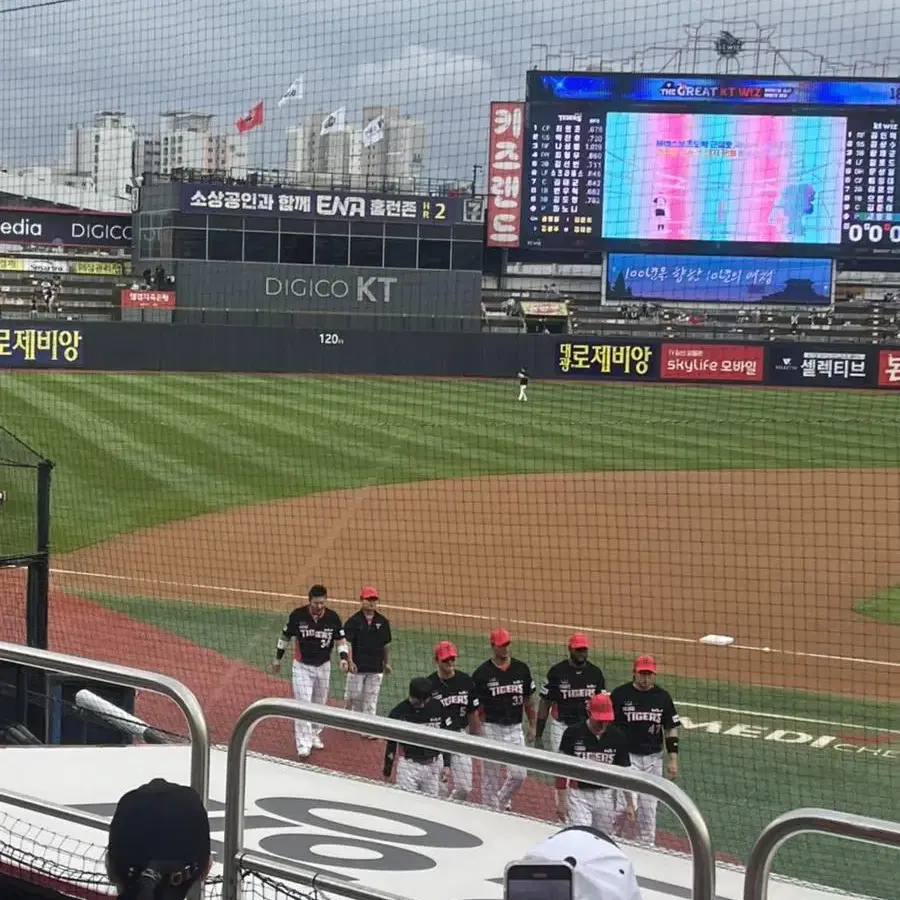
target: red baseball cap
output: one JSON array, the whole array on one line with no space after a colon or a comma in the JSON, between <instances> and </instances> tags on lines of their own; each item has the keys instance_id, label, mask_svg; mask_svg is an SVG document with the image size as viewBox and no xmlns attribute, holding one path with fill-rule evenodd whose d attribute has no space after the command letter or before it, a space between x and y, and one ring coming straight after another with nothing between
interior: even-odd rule
<instances>
[{"instance_id":1,"label":"red baseball cap","mask_svg":"<svg viewBox=\"0 0 900 900\"><path fill-rule=\"evenodd\" d=\"M646 672L657 673L657 666L654 657L650 655L641 655L636 658L633 669L634 672Z\"/></svg>"},{"instance_id":2,"label":"red baseball cap","mask_svg":"<svg viewBox=\"0 0 900 900\"><path fill-rule=\"evenodd\" d=\"M568 642L568 646L570 650L589 649L590 645L588 637L582 633L575 633L570 638Z\"/></svg>"},{"instance_id":3,"label":"red baseball cap","mask_svg":"<svg viewBox=\"0 0 900 900\"><path fill-rule=\"evenodd\" d=\"M434 649L434 656L437 661L442 662L452 658L456 658L458 655L456 646L452 642L444 640L438 643Z\"/></svg>"},{"instance_id":4,"label":"red baseball cap","mask_svg":"<svg viewBox=\"0 0 900 900\"><path fill-rule=\"evenodd\" d=\"M365 586L361 589L360 600L379 599L378 589L373 586Z\"/></svg>"},{"instance_id":5,"label":"red baseball cap","mask_svg":"<svg viewBox=\"0 0 900 900\"><path fill-rule=\"evenodd\" d=\"M612 701L610 695L603 693L593 695L589 703L589 716L591 720L598 722L612 722L615 718Z\"/></svg>"},{"instance_id":6,"label":"red baseball cap","mask_svg":"<svg viewBox=\"0 0 900 900\"><path fill-rule=\"evenodd\" d=\"M490 635L490 642L492 646L502 646L511 643L511 635L507 629L501 627L493 630Z\"/></svg>"}]
</instances>

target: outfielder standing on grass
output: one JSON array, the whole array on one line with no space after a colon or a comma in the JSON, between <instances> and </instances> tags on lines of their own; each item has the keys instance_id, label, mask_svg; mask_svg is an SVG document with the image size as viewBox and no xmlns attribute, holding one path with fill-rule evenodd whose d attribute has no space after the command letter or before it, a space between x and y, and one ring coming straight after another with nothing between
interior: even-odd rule
<instances>
[{"instance_id":1,"label":"outfielder standing on grass","mask_svg":"<svg viewBox=\"0 0 900 900\"><path fill-rule=\"evenodd\" d=\"M587 720L565 729L559 749L565 755L625 767L631 766L626 738L623 733L612 725L615 716L611 697L606 694L596 694L589 702ZM567 784L565 778L558 778L556 782L557 794L557 817L571 826L593 827L612 834L616 821L616 790L586 783L571 781ZM627 813L631 821L636 820L632 792L624 792L626 799Z\"/></svg>"},{"instance_id":2,"label":"outfielder standing on grass","mask_svg":"<svg viewBox=\"0 0 900 900\"><path fill-rule=\"evenodd\" d=\"M657 666L653 656L639 655L633 665L633 680L616 688L612 693L616 722L625 733L632 765L643 772L662 777L662 750L664 742L668 758L667 774L672 780L678 776L678 754L679 744L678 731L680 720L672 698L666 690L655 684ZM647 795L639 795L637 802L637 818L638 840L651 845L655 844L657 800Z\"/></svg>"},{"instance_id":3,"label":"outfielder standing on grass","mask_svg":"<svg viewBox=\"0 0 900 900\"><path fill-rule=\"evenodd\" d=\"M345 698L347 709L374 715L377 709L377 704L384 674L390 675L392 670L389 660L389 650L392 639L390 623L377 609L379 597L377 589L371 586L362 587L360 596L361 608L344 623L344 631L352 652L352 658L346 683Z\"/></svg>"},{"instance_id":4,"label":"outfielder standing on grass","mask_svg":"<svg viewBox=\"0 0 900 900\"><path fill-rule=\"evenodd\" d=\"M533 742L536 716L533 700L535 685L529 667L523 662L510 656L511 636L505 628L496 628L490 635L492 655L472 675L481 709L484 736L512 745L525 746L526 742L523 732L523 711L528 719L528 743ZM505 781L500 785L500 765L484 761L483 798L485 804L494 809L505 810L509 808L513 797L523 784L527 773L523 767L509 766Z\"/></svg>"},{"instance_id":5,"label":"outfielder standing on grass","mask_svg":"<svg viewBox=\"0 0 900 900\"><path fill-rule=\"evenodd\" d=\"M458 732L468 729L471 734L480 734L479 703L473 679L465 673L456 669L457 649L451 641L441 641L434 647L434 656L438 669L427 678L432 688L432 695L442 707L442 728ZM464 754L453 754L450 758L450 774L452 778L451 799L467 800L472 790L472 758ZM446 788L447 781L442 780L442 794Z\"/></svg>"},{"instance_id":6,"label":"outfielder standing on grass","mask_svg":"<svg viewBox=\"0 0 900 900\"><path fill-rule=\"evenodd\" d=\"M438 751L413 745L400 744L396 773L396 785L402 789L431 796L438 796L440 780L446 764ZM427 678L415 678L410 682L408 698L392 709L388 718L441 729L442 708L432 695L432 685ZM398 750L397 742L387 741L383 767L383 777L390 780Z\"/></svg>"},{"instance_id":7,"label":"outfielder standing on grass","mask_svg":"<svg viewBox=\"0 0 900 900\"><path fill-rule=\"evenodd\" d=\"M589 702L593 696L605 690L605 680L601 669L588 660L589 641L586 635L578 633L571 636L568 642L569 656L551 667L540 693L540 702L538 714L535 745L539 747L550 715L550 751L558 750L565 729L572 725L582 723L587 719Z\"/></svg>"},{"instance_id":8,"label":"outfielder standing on grass","mask_svg":"<svg viewBox=\"0 0 900 900\"><path fill-rule=\"evenodd\" d=\"M294 640L294 658L292 670L292 686L295 699L325 705L327 701L330 687L332 650L337 642L342 672L347 672L351 663L349 646L346 641L340 617L326 606L327 590L322 584L315 584L308 591L308 603L292 611L276 644L276 658L270 667L273 674L278 673L284 652ZM300 758L308 757L312 749L324 749L321 738L322 726L297 719L294 724L296 749Z\"/></svg>"}]
</instances>

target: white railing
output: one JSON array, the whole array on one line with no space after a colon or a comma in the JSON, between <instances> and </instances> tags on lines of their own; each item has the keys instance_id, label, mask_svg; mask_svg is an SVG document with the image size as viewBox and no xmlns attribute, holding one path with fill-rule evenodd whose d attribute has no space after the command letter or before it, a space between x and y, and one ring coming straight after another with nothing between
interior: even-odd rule
<instances>
[{"instance_id":1,"label":"white railing","mask_svg":"<svg viewBox=\"0 0 900 900\"><path fill-rule=\"evenodd\" d=\"M705 822L696 806L684 791L671 782L624 767L608 766L546 751L517 747L456 732L446 731L294 700L274 699L258 700L243 712L235 725L229 742L226 773L223 900L240 900L240 869L267 874L289 880L301 869L290 869L280 858L244 850L244 816L247 749L253 730L263 719L278 718L305 721L359 734L426 747L440 752L459 753L505 765L517 765L545 774L650 795L666 804L680 820L691 844L693 863L692 900L715 900L715 868L710 836ZM384 900L384 895L359 887L354 889L353 900ZM342 884L339 892L348 897L347 886ZM499 874L505 861L497 861Z\"/></svg>"},{"instance_id":2,"label":"white railing","mask_svg":"<svg viewBox=\"0 0 900 900\"><path fill-rule=\"evenodd\" d=\"M775 855L780 847L789 839L803 833L816 833L900 848L900 824L843 812L811 808L803 808L786 813L772 821L762 832L753 847L746 869L743 896L744 900L767 900L770 875Z\"/></svg>"}]
</instances>

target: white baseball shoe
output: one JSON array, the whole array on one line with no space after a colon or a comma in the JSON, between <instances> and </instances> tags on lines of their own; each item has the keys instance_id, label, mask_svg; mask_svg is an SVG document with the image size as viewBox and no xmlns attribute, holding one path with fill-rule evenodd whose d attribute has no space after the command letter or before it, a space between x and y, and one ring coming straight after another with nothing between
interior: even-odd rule
<instances>
[{"instance_id":1,"label":"white baseball shoe","mask_svg":"<svg viewBox=\"0 0 900 900\"><path fill-rule=\"evenodd\" d=\"M324 744L320 737L317 736L313 738L312 745L312 749L320 750L324 749Z\"/></svg>"},{"instance_id":2,"label":"white baseball shoe","mask_svg":"<svg viewBox=\"0 0 900 900\"><path fill-rule=\"evenodd\" d=\"M311 752L309 748L299 748L297 751L297 756L300 758L305 758L309 757Z\"/></svg>"}]
</instances>

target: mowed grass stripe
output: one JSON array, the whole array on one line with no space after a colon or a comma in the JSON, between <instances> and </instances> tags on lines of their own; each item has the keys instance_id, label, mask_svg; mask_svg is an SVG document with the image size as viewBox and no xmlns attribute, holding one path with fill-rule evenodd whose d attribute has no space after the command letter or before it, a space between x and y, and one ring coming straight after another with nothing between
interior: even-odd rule
<instances>
[{"instance_id":1,"label":"mowed grass stripe","mask_svg":"<svg viewBox=\"0 0 900 900\"><path fill-rule=\"evenodd\" d=\"M245 402L238 391L230 393L226 385L213 386L215 394L232 398L234 416L263 433L276 431L296 441L295 456L301 477L308 486L306 491L355 487L399 480L415 480L434 476L435 466L433 462L417 470L409 465L410 453L402 454L396 443L380 442L373 439L366 440L365 425L362 420L350 423L336 420L333 414L326 415L320 410L287 403L283 396L270 398L257 392ZM399 462L408 467L398 475L396 471Z\"/></svg>"},{"instance_id":2,"label":"mowed grass stripe","mask_svg":"<svg viewBox=\"0 0 900 900\"><path fill-rule=\"evenodd\" d=\"M147 379L136 376L140 383L130 386L131 394L127 402L145 410L148 416L156 417L162 424L205 446L204 455L219 455L243 482L260 478L280 496L280 490L296 481L296 456L286 448L275 448L269 434L252 427L241 427L241 423L235 422L230 402L213 403L208 396L200 394L180 378Z\"/></svg>"},{"instance_id":3,"label":"mowed grass stripe","mask_svg":"<svg viewBox=\"0 0 900 900\"><path fill-rule=\"evenodd\" d=\"M230 496L235 503L250 501L253 496L224 462L224 458L204 452L202 443L187 434L179 440L155 417L149 417L140 408L140 389L136 376L118 378L114 384L100 375L88 379L74 378L67 388L68 403L73 411L76 403L82 409L83 435L98 444L109 439L112 447L122 451L127 465L173 489L194 498L207 508L217 495Z\"/></svg>"}]
</instances>

